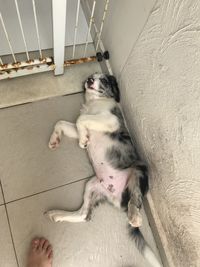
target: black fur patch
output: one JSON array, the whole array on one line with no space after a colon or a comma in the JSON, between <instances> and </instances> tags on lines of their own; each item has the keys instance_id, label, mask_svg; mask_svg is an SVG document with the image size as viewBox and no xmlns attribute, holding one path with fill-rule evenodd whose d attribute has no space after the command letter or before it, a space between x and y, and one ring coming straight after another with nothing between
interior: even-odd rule
<instances>
[{"instance_id":1,"label":"black fur patch","mask_svg":"<svg viewBox=\"0 0 200 267\"><path fill-rule=\"evenodd\" d=\"M149 189L148 173L148 170L146 165L138 165L137 164L136 169L141 171L141 175L139 179L139 183L141 192L143 196L146 194Z\"/></svg>"},{"instance_id":2,"label":"black fur patch","mask_svg":"<svg viewBox=\"0 0 200 267\"><path fill-rule=\"evenodd\" d=\"M123 193L122 192L121 206L127 213L128 210L128 203L130 199L131 195L129 190L127 187Z\"/></svg>"},{"instance_id":3,"label":"black fur patch","mask_svg":"<svg viewBox=\"0 0 200 267\"><path fill-rule=\"evenodd\" d=\"M129 135L128 136L127 132L121 131L117 131L115 132L110 134L110 136L111 138L119 141L120 142L125 143L123 144L131 143L131 139Z\"/></svg>"},{"instance_id":4,"label":"black fur patch","mask_svg":"<svg viewBox=\"0 0 200 267\"><path fill-rule=\"evenodd\" d=\"M125 126L124 125L124 121L122 113L119 107L115 106L111 111L111 113L118 117L118 118L120 121L120 126L121 124L124 128Z\"/></svg>"},{"instance_id":5,"label":"black fur patch","mask_svg":"<svg viewBox=\"0 0 200 267\"><path fill-rule=\"evenodd\" d=\"M83 82L82 83L82 88L84 92L86 91L85 84L86 81L85 81Z\"/></svg>"},{"instance_id":6,"label":"black fur patch","mask_svg":"<svg viewBox=\"0 0 200 267\"><path fill-rule=\"evenodd\" d=\"M137 227L133 227L129 225L129 230L130 236L134 239L136 247L137 247L141 254L142 252L143 254L144 249L146 245L146 243L142 234L140 231L141 230Z\"/></svg>"},{"instance_id":7,"label":"black fur patch","mask_svg":"<svg viewBox=\"0 0 200 267\"><path fill-rule=\"evenodd\" d=\"M112 133L110 135L111 138L119 141L120 142L127 144L128 142L131 146L132 144L132 142L128 132L125 126L123 117L120 109L118 108L120 107L114 107L111 111L111 113L117 117L119 121L120 127L120 129L119 130Z\"/></svg>"},{"instance_id":8,"label":"black fur patch","mask_svg":"<svg viewBox=\"0 0 200 267\"><path fill-rule=\"evenodd\" d=\"M137 159L137 154L133 145L130 137L125 125L122 113L119 107L114 107L111 111L111 113L117 117L120 125L119 130L116 131L112 133L108 133L109 137L115 141L116 141L116 144L115 144L109 148L108 149L106 153L107 160L109 161L114 168L119 169L125 169L131 167L138 158Z\"/></svg>"},{"instance_id":9,"label":"black fur patch","mask_svg":"<svg viewBox=\"0 0 200 267\"><path fill-rule=\"evenodd\" d=\"M117 81L115 77L111 75L106 75L107 78L109 82L109 84L111 88L114 98L116 102L120 102L120 93Z\"/></svg>"},{"instance_id":10,"label":"black fur patch","mask_svg":"<svg viewBox=\"0 0 200 267\"><path fill-rule=\"evenodd\" d=\"M106 197L102 195L96 194L93 192L90 199L90 205L86 219L87 221L91 220L91 216L93 209L99 206L99 204L100 204L106 201Z\"/></svg>"},{"instance_id":11,"label":"black fur patch","mask_svg":"<svg viewBox=\"0 0 200 267\"><path fill-rule=\"evenodd\" d=\"M133 147L125 146L125 145L121 148L115 145L114 145L107 149L106 154L106 158L115 169L124 169L128 168L132 166L136 160L134 152L135 151L131 148Z\"/></svg>"}]
</instances>

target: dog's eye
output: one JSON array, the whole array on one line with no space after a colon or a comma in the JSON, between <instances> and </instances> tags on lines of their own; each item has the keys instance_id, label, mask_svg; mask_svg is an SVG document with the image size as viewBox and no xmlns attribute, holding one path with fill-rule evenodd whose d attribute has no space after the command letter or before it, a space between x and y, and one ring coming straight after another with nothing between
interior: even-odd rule
<instances>
[{"instance_id":1,"label":"dog's eye","mask_svg":"<svg viewBox=\"0 0 200 267\"><path fill-rule=\"evenodd\" d=\"M103 78L99 79L101 80L101 82L105 87L106 85L107 87L108 83L107 79Z\"/></svg>"}]
</instances>

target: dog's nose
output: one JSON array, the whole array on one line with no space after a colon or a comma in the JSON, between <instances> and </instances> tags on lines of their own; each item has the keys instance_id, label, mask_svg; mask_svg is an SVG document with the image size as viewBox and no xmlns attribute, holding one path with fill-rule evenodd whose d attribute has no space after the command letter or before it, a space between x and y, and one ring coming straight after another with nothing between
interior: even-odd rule
<instances>
[{"instance_id":1,"label":"dog's nose","mask_svg":"<svg viewBox=\"0 0 200 267\"><path fill-rule=\"evenodd\" d=\"M94 79L92 78L88 78L87 83L87 84L89 87L94 83Z\"/></svg>"}]
</instances>

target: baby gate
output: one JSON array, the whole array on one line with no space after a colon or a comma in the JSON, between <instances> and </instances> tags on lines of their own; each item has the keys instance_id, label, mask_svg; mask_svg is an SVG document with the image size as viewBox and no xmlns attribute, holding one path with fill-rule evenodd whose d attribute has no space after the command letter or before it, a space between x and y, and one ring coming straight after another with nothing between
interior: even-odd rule
<instances>
[{"instance_id":1,"label":"baby gate","mask_svg":"<svg viewBox=\"0 0 200 267\"><path fill-rule=\"evenodd\" d=\"M100 25L98 29L94 19L94 15L96 11L96 0L89 4L87 0L0 0L0 80L10 78L53 70L55 75L59 75L64 73L64 67L87 62L91 62L96 60L101 61L109 58L109 52L105 52L101 39L107 12L109 4L109 0L105 0L105 4ZM89 54L88 48L93 43L93 53ZM83 10L87 16L84 16Z\"/></svg>"}]
</instances>

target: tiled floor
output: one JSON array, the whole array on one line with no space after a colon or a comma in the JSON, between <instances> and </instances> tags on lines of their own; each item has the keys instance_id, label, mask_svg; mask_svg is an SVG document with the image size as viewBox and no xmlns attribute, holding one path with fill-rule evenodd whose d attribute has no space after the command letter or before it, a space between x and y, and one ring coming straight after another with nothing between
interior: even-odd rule
<instances>
[{"instance_id":1,"label":"tiled floor","mask_svg":"<svg viewBox=\"0 0 200 267\"><path fill-rule=\"evenodd\" d=\"M0 81L0 108L34 101L48 98L49 97L64 95L82 91L82 83L86 77L92 73L101 71L99 64L100 63L95 62L91 63L86 63L75 66L65 68L65 74L60 76L54 76L53 72L49 72L16 78L13 80L4 80ZM92 55L95 53L91 53Z\"/></svg>"},{"instance_id":2,"label":"tiled floor","mask_svg":"<svg viewBox=\"0 0 200 267\"><path fill-rule=\"evenodd\" d=\"M49 137L56 121L62 119L74 122L78 115L83 98L82 93L49 99L23 105L1 109L0 116L1 129L0 134L0 177L5 200L4 206L2 196L0 191L0 267L25 267L26 256L30 241L34 236L44 236L50 239L53 246L55 255L53 267L148 267L148 264L144 261L127 234L127 222L124 214L107 204L102 205L95 210L91 222L78 224L66 223L54 224L46 219L43 214L48 209L60 208L73 210L81 206L84 184L88 177L92 175L93 171L88 160L86 152L78 147L77 141L64 138L59 149L55 151L50 151L47 146ZM158 254L152 234L145 214L143 214L144 221L143 233L156 254Z\"/></svg>"},{"instance_id":3,"label":"tiled floor","mask_svg":"<svg viewBox=\"0 0 200 267\"><path fill-rule=\"evenodd\" d=\"M0 159L0 168L1 178L6 202L8 202L56 187L91 176L93 172L87 157L85 151L79 148L76 140L64 139L59 149L55 151L50 151L48 147L48 142L54 125L58 120L63 119L73 122L76 120L83 100L82 94L77 94L72 96L58 97L51 100L41 101L29 104L3 109L0 113L0 122L3 122L4 127L1 128L0 135L1 148Z\"/></svg>"},{"instance_id":4,"label":"tiled floor","mask_svg":"<svg viewBox=\"0 0 200 267\"><path fill-rule=\"evenodd\" d=\"M4 206L0 206L0 255L1 253L0 260L0 266L2 267L6 267L17 266L15 255L14 251L8 223L6 212L6 210Z\"/></svg>"}]
</instances>

